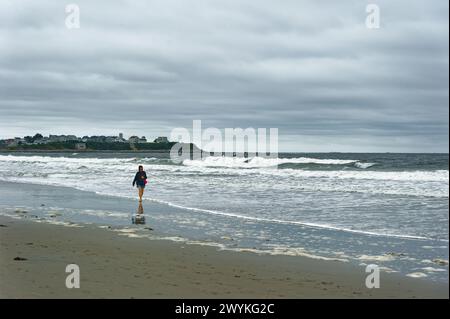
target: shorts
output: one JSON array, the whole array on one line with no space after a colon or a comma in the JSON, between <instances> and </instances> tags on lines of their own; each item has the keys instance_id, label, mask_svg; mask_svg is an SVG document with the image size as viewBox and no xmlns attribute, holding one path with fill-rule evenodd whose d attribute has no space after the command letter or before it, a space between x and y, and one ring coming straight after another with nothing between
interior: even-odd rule
<instances>
[{"instance_id":1,"label":"shorts","mask_svg":"<svg viewBox=\"0 0 450 319\"><path fill-rule=\"evenodd\" d=\"M145 184L137 184L137 188L140 189L145 189Z\"/></svg>"}]
</instances>

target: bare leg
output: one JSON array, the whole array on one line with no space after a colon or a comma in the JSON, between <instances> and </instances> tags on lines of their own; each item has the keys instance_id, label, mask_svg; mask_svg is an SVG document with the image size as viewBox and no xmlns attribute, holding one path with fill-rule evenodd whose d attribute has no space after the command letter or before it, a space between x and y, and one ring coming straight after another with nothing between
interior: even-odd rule
<instances>
[{"instance_id":1,"label":"bare leg","mask_svg":"<svg viewBox=\"0 0 450 319\"><path fill-rule=\"evenodd\" d=\"M142 202L143 192L144 194L144 189L142 188L137 189L139 190L139 202Z\"/></svg>"}]
</instances>

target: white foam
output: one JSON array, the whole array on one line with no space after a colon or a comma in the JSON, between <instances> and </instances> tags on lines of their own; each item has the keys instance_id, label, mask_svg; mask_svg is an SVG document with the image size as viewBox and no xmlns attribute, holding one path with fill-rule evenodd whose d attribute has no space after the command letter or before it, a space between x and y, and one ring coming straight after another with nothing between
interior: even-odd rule
<instances>
[{"instance_id":1,"label":"white foam","mask_svg":"<svg viewBox=\"0 0 450 319\"><path fill-rule=\"evenodd\" d=\"M251 158L237 157L221 157L212 156L197 160L184 160L182 165L198 167L215 167L238 168L259 168L274 167L283 164L310 164L333 165L339 165L352 164L357 162L357 160L322 159L301 157L299 158L271 158L255 157Z\"/></svg>"},{"instance_id":2,"label":"white foam","mask_svg":"<svg viewBox=\"0 0 450 319\"><path fill-rule=\"evenodd\" d=\"M234 213L227 213L218 211L202 209L188 207L176 204L166 201L152 199L152 201L165 204L172 207L176 208L189 210L201 213L231 217L254 221L261 222L295 225L324 229L340 231L368 235L386 237L402 238L407 239L427 240L431 238L420 236L408 235L404 235L385 233L381 233L359 230L350 229L342 227L338 227L330 225L316 223L296 221L292 221L276 219L263 218L250 216L246 216ZM446 241L445 239L440 241Z\"/></svg>"},{"instance_id":3,"label":"white foam","mask_svg":"<svg viewBox=\"0 0 450 319\"><path fill-rule=\"evenodd\" d=\"M58 225L66 227L68 227L81 228L85 226L82 226L82 225L70 222L59 221L51 219L48 219L44 221L49 224L51 224Z\"/></svg>"},{"instance_id":4,"label":"white foam","mask_svg":"<svg viewBox=\"0 0 450 319\"><path fill-rule=\"evenodd\" d=\"M124 228L120 229L115 229L112 231L123 233L134 233L138 230L130 228L129 228Z\"/></svg>"},{"instance_id":5,"label":"white foam","mask_svg":"<svg viewBox=\"0 0 450 319\"><path fill-rule=\"evenodd\" d=\"M445 269L441 269L432 267L423 267L425 268L420 268L423 270L429 272L443 272L447 271Z\"/></svg>"},{"instance_id":6,"label":"white foam","mask_svg":"<svg viewBox=\"0 0 450 319\"><path fill-rule=\"evenodd\" d=\"M383 266L381 266L380 265L379 270L383 271L387 273L396 273L399 272L391 268Z\"/></svg>"},{"instance_id":7,"label":"white foam","mask_svg":"<svg viewBox=\"0 0 450 319\"><path fill-rule=\"evenodd\" d=\"M348 259L343 258L331 257L327 257L314 254L307 252L304 248L300 247L291 247L283 245L267 245L268 247L272 247L272 249L268 250L259 250L261 251L268 254L273 255L277 255L298 256L307 257L307 258L320 260L333 261L348 262ZM238 248L235 249L239 250Z\"/></svg>"},{"instance_id":8,"label":"white foam","mask_svg":"<svg viewBox=\"0 0 450 319\"><path fill-rule=\"evenodd\" d=\"M357 258L357 259L367 261L377 261L382 262L391 261L395 259L396 258L392 255L362 255Z\"/></svg>"},{"instance_id":9,"label":"white foam","mask_svg":"<svg viewBox=\"0 0 450 319\"><path fill-rule=\"evenodd\" d=\"M406 275L406 276L414 278L423 278L428 277L428 275L424 273L420 272L412 272L414 273L410 273Z\"/></svg>"},{"instance_id":10,"label":"white foam","mask_svg":"<svg viewBox=\"0 0 450 319\"><path fill-rule=\"evenodd\" d=\"M224 251L247 252L262 255L269 255L278 256L282 255L287 256L296 256L319 260L346 262L350 261L348 259L322 256L317 255L307 252L304 248L296 247L290 247L282 245L266 245L272 247L268 249L262 249L238 247L229 247L219 243L202 241L188 240L179 240L179 239L175 241L182 241L188 244L191 244L204 246L215 247L219 249ZM162 239L168 239L167 237Z\"/></svg>"},{"instance_id":11,"label":"white foam","mask_svg":"<svg viewBox=\"0 0 450 319\"><path fill-rule=\"evenodd\" d=\"M86 164L99 163L103 164L108 163L127 163L132 162L136 159L132 158L75 158L59 156L42 156L38 155L28 156L4 155L0 155L0 161L5 162L22 162L45 163L84 163Z\"/></svg>"},{"instance_id":12,"label":"white foam","mask_svg":"<svg viewBox=\"0 0 450 319\"><path fill-rule=\"evenodd\" d=\"M368 163L356 162L354 165L359 168L364 169L370 168L371 167L377 164L375 163Z\"/></svg>"},{"instance_id":13,"label":"white foam","mask_svg":"<svg viewBox=\"0 0 450 319\"><path fill-rule=\"evenodd\" d=\"M118 235L127 237L132 238L145 238L149 236L135 234L131 233L121 233Z\"/></svg>"}]
</instances>

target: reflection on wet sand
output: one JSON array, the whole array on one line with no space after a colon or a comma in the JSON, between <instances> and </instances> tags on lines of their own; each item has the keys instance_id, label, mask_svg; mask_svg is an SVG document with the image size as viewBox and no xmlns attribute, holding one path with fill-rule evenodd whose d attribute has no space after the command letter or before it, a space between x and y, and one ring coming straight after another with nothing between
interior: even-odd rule
<instances>
[{"instance_id":1,"label":"reflection on wet sand","mask_svg":"<svg viewBox=\"0 0 450 319\"><path fill-rule=\"evenodd\" d=\"M144 211L143 207L142 202L139 202L139 205L136 213L132 218L132 224L145 224L145 218Z\"/></svg>"}]
</instances>

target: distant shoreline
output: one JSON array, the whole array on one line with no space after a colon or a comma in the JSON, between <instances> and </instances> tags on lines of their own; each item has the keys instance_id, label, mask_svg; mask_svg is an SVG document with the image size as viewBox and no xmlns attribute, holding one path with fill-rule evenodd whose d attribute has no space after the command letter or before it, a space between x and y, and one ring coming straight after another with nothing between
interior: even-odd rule
<instances>
[{"instance_id":1,"label":"distant shoreline","mask_svg":"<svg viewBox=\"0 0 450 319\"><path fill-rule=\"evenodd\" d=\"M86 150L64 149L50 150L42 149L38 150L34 149L28 150L10 150L0 149L0 153L71 153L126 153L135 153L139 152L154 153L170 153L170 149L153 149L147 150L143 149L139 150Z\"/></svg>"}]
</instances>

